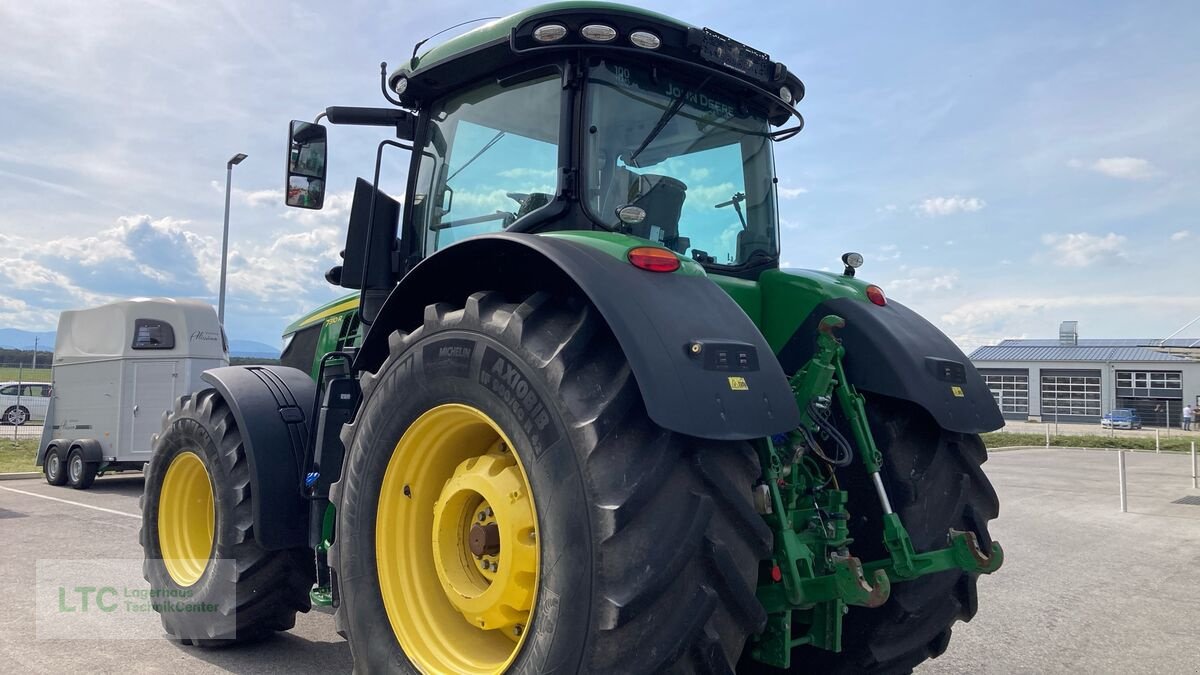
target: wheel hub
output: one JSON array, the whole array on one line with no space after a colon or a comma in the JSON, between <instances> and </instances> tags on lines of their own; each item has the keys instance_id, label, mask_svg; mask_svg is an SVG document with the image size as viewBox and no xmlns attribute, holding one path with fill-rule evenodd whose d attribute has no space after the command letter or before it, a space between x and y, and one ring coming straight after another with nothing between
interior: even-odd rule
<instances>
[{"instance_id":1,"label":"wheel hub","mask_svg":"<svg viewBox=\"0 0 1200 675\"><path fill-rule=\"evenodd\" d=\"M515 626L527 624L534 588L536 553L532 504L515 459L498 443L482 456L468 459L459 464L453 476L446 482L434 507L434 559L439 579L447 598L468 622L486 630L497 630L516 639Z\"/></svg>"},{"instance_id":2,"label":"wheel hub","mask_svg":"<svg viewBox=\"0 0 1200 675\"><path fill-rule=\"evenodd\" d=\"M426 411L409 426L395 447L383 476L375 522L375 548L380 595L394 634L403 651L420 672L489 675L506 672L522 649L537 600L540 546L536 530L535 499L518 454L499 425L479 409L463 404L444 404Z\"/></svg>"},{"instance_id":3,"label":"wheel hub","mask_svg":"<svg viewBox=\"0 0 1200 675\"><path fill-rule=\"evenodd\" d=\"M188 451L178 454L169 464L159 492L158 522L158 538L164 564L170 577L180 586L187 587L196 583L206 568L214 546L215 510L212 482L202 459L195 452ZM74 475L74 461L70 469Z\"/></svg>"}]
</instances>

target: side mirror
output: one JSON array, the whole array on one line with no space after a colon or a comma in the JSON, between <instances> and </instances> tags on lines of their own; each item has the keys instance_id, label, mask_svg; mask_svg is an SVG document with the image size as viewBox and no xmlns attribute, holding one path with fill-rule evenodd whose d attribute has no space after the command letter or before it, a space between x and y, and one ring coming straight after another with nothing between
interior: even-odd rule
<instances>
[{"instance_id":1,"label":"side mirror","mask_svg":"<svg viewBox=\"0 0 1200 675\"><path fill-rule=\"evenodd\" d=\"M288 146L286 200L287 206L311 209L322 209L325 188L327 151L327 129L320 125L297 120L293 120L290 125Z\"/></svg>"}]
</instances>

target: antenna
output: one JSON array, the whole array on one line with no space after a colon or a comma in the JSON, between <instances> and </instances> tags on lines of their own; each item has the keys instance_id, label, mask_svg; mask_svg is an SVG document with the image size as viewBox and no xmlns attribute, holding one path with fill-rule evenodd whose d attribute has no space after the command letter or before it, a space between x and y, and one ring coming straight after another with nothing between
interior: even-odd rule
<instances>
[{"instance_id":1,"label":"antenna","mask_svg":"<svg viewBox=\"0 0 1200 675\"><path fill-rule=\"evenodd\" d=\"M430 40L446 32L465 25L477 22L499 19L499 16L489 16L465 21L454 25L442 30L416 43L413 50L412 58L416 58L418 49Z\"/></svg>"}]
</instances>

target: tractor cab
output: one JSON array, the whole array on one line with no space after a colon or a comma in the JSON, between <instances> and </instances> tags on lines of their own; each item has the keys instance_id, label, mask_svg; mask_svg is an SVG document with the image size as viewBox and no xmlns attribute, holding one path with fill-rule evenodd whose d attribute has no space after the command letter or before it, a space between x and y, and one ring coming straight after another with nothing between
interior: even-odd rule
<instances>
[{"instance_id":1,"label":"tractor cab","mask_svg":"<svg viewBox=\"0 0 1200 675\"><path fill-rule=\"evenodd\" d=\"M803 122L793 106L803 94L803 83L767 55L707 29L695 28L666 17L615 5L578 6L561 3L529 10L470 31L409 60L386 79L384 93L399 109L329 108L319 117L335 124L395 125L402 143L383 141L379 155L390 145L412 149L406 198L397 222L378 222L375 208L357 209L371 222L351 221L348 243L397 248L389 283L394 283L417 262L450 245L480 234L500 232L607 231L638 237L722 275L751 278L778 264L778 212L771 142L798 133ZM324 129L299 120L292 125L291 161L302 155L309 161L289 174L289 205L319 209L325 184L323 153L326 147ZM347 248L345 267L359 269L366 252ZM348 288L362 287L339 273L332 275ZM378 190L379 162L373 187Z\"/></svg>"}]
</instances>

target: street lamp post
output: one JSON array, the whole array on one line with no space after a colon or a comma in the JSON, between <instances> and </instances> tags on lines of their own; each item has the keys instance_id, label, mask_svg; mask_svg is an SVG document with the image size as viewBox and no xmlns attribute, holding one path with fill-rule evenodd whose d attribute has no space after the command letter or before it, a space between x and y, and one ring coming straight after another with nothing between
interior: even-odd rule
<instances>
[{"instance_id":1,"label":"street lamp post","mask_svg":"<svg viewBox=\"0 0 1200 675\"><path fill-rule=\"evenodd\" d=\"M227 173L222 248L218 311L219 321L223 327L226 289L227 265L231 184L232 168L247 158L247 154L237 153L227 162Z\"/></svg>"}]
</instances>

